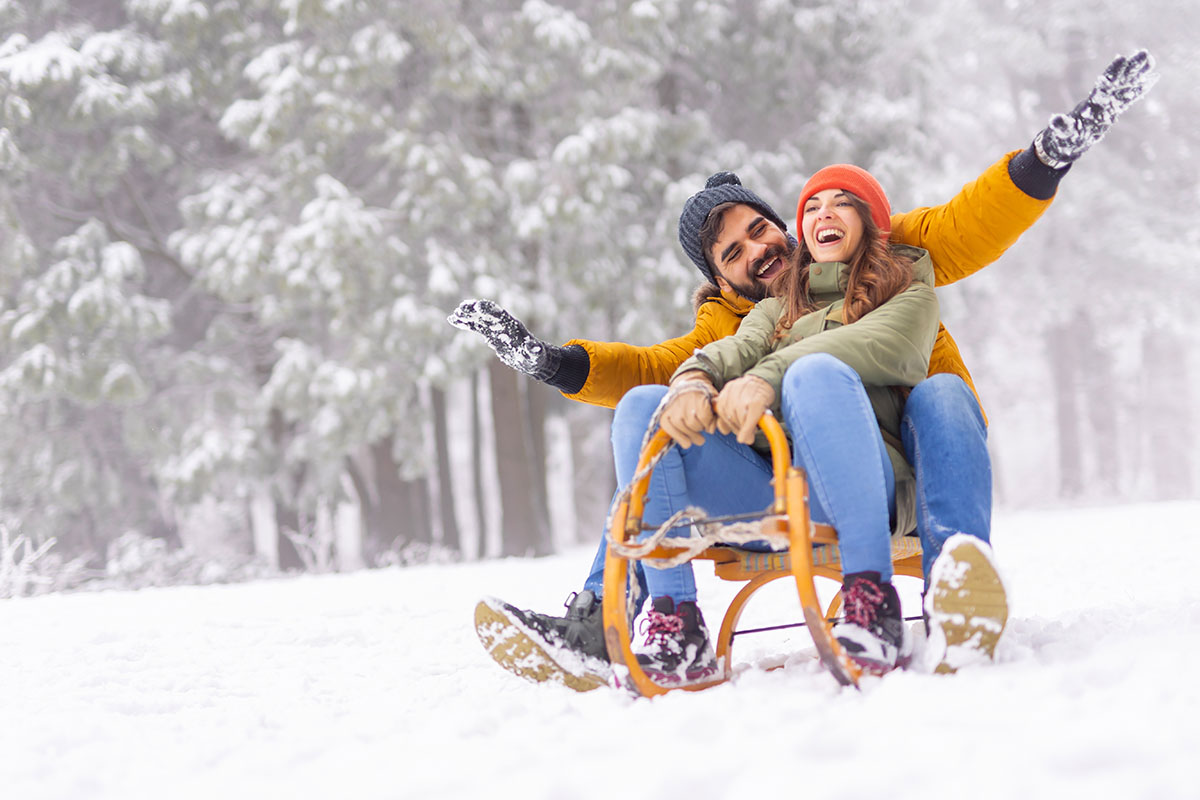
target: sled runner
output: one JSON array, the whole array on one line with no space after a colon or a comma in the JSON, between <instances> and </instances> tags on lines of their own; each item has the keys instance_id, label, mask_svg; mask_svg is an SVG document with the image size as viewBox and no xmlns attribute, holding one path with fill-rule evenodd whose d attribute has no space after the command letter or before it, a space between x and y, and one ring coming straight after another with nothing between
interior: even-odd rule
<instances>
[{"instance_id":1,"label":"sled runner","mask_svg":"<svg viewBox=\"0 0 1200 800\"><path fill-rule=\"evenodd\" d=\"M771 447L774 493L772 506L753 519L706 517L695 509L691 515L677 514L643 542L637 541L644 531L641 520L653 468L673 442L663 430L656 431L643 446L634 479L619 498L609 523L603 598L605 645L619 681L641 696L655 696L676 688L698 691L727 681L732 676L732 647L738 621L749 599L762 587L780 578L794 577L806 626L822 663L841 684L857 686L861 671L831 634L832 621L842 606L840 593L823 609L817 594L815 578L822 577L841 583L842 575L836 532L832 527L812 522L808 505L807 483L803 471L791 464L790 449L781 425L769 411L758 422ZM717 578L745 582L727 609L716 637L717 676L709 681L667 687L654 682L640 666L632 649L629 588L630 561L643 560L652 566L669 566L693 559L712 560ZM894 574L922 578L921 549L916 537L902 536L891 539ZM779 551L765 552L740 548L735 544L766 540ZM667 537L670 528L693 525L692 537Z\"/></svg>"}]
</instances>

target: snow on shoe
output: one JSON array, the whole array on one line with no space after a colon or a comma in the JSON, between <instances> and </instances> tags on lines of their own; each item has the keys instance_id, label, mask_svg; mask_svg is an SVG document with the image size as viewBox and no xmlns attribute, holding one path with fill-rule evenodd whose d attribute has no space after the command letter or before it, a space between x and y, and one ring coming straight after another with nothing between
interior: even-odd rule
<instances>
[{"instance_id":1,"label":"snow on shoe","mask_svg":"<svg viewBox=\"0 0 1200 800\"><path fill-rule=\"evenodd\" d=\"M493 597L483 598L475 608L475 629L486 651L504 669L530 681L559 683L577 691L584 692L610 684L612 672L603 648L602 618L599 601L591 592L582 592L569 598L567 617L554 617L520 609Z\"/></svg>"},{"instance_id":2,"label":"snow on shoe","mask_svg":"<svg viewBox=\"0 0 1200 800\"><path fill-rule=\"evenodd\" d=\"M647 614L647 639L635 654L639 664L650 679L663 686L696 683L716 677L719 671L716 658L702 614L695 602L687 601L680 602L677 608L671 596L659 596L652 601L652 608Z\"/></svg>"},{"instance_id":3,"label":"snow on shoe","mask_svg":"<svg viewBox=\"0 0 1200 800\"><path fill-rule=\"evenodd\" d=\"M861 572L845 576L842 591L845 612L842 621L833 628L832 633L849 657L865 670L875 674L881 674L908 663L912 644L902 617L900 601L895 588L890 582L881 582L879 572Z\"/></svg>"},{"instance_id":4,"label":"snow on shoe","mask_svg":"<svg viewBox=\"0 0 1200 800\"><path fill-rule=\"evenodd\" d=\"M930 583L924 602L928 625L925 662L937 673L952 673L963 667L991 660L1007 622L1008 608L1004 586L994 563L990 546L979 539L962 533L949 537L930 570Z\"/></svg>"}]
</instances>

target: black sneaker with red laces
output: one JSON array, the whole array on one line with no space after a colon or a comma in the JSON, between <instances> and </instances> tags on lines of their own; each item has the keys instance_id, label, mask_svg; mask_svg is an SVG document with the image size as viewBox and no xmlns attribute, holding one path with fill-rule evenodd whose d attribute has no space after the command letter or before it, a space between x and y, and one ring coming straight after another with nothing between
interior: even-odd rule
<instances>
[{"instance_id":1,"label":"black sneaker with red laces","mask_svg":"<svg viewBox=\"0 0 1200 800\"><path fill-rule=\"evenodd\" d=\"M878 572L861 572L844 576L842 591L844 610L842 621L835 625L832 632L849 657L866 671L879 674L889 671L906 662L910 656L911 646L901 611L901 605L895 587L889 582L882 582Z\"/></svg>"},{"instance_id":2,"label":"black sneaker with red laces","mask_svg":"<svg viewBox=\"0 0 1200 800\"><path fill-rule=\"evenodd\" d=\"M676 605L670 596L655 597L646 619L646 640L636 653L639 664L650 678L661 685L675 685L699 682L715 677L718 673L717 662L701 612L695 602L683 601Z\"/></svg>"}]
</instances>

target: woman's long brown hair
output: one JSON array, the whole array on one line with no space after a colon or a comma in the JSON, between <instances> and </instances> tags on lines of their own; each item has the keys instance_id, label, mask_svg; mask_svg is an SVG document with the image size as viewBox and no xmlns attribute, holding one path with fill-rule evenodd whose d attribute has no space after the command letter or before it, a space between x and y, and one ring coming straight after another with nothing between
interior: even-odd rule
<instances>
[{"instance_id":1,"label":"woman's long brown hair","mask_svg":"<svg viewBox=\"0 0 1200 800\"><path fill-rule=\"evenodd\" d=\"M908 287L912 280L912 261L892 251L873 220L866 202L849 192L845 192L863 223L863 235L858 247L848 261L850 268L843 309L844 324L851 324ZM783 297L785 309L777 324L774 337L778 341L801 316L818 309L809 291L809 270L814 259L803 237L791 255L787 267L771 284L771 294Z\"/></svg>"}]
</instances>

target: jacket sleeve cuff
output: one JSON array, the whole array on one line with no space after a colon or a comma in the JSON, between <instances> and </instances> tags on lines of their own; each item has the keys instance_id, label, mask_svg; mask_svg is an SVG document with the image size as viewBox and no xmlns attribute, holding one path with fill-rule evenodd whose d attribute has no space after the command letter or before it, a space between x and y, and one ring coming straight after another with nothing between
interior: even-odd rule
<instances>
[{"instance_id":1,"label":"jacket sleeve cuff","mask_svg":"<svg viewBox=\"0 0 1200 800\"><path fill-rule=\"evenodd\" d=\"M687 372L696 371L703 372L718 389L723 385L720 377L721 373L710 357L701 348L697 348L694 352L693 356L689 358L678 367L671 376L668 383L672 382L681 375Z\"/></svg>"},{"instance_id":2,"label":"jacket sleeve cuff","mask_svg":"<svg viewBox=\"0 0 1200 800\"><path fill-rule=\"evenodd\" d=\"M1009 175L1015 185L1026 194L1037 200L1046 200L1052 198L1057 190L1059 181L1070 170L1070 165L1060 169L1055 169L1044 164L1038 157L1032 145L1030 147L1012 157L1008 164Z\"/></svg>"},{"instance_id":3,"label":"jacket sleeve cuff","mask_svg":"<svg viewBox=\"0 0 1200 800\"><path fill-rule=\"evenodd\" d=\"M544 379L545 383L557 389L564 394L569 395L575 394L581 391L585 385L590 372L590 359L585 348L579 345L568 345L559 349L559 365L553 374Z\"/></svg>"}]
</instances>

